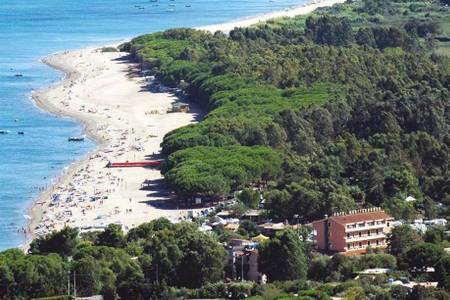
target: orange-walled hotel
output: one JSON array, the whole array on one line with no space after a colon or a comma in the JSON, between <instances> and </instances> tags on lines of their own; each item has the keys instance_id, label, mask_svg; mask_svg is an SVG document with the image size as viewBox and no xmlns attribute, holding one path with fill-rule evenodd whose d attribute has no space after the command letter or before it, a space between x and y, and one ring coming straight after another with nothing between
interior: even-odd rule
<instances>
[{"instance_id":1,"label":"orange-walled hotel","mask_svg":"<svg viewBox=\"0 0 450 300\"><path fill-rule=\"evenodd\" d=\"M373 249L380 248L384 250L387 246L387 234L391 231L391 226L390 222L394 220L391 216L379 208L365 209L352 211L348 213L338 213L330 217L325 217L324 219L312 222L312 226L316 232L316 240L318 250L326 252L339 252L345 255L358 255L367 253L367 246Z\"/></svg>"}]
</instances>

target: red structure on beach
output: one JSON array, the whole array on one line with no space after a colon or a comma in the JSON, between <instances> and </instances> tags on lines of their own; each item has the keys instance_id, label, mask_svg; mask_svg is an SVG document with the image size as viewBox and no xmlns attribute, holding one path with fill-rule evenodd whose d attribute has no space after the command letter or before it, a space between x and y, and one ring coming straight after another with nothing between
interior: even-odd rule
<instances>
[{"instance_id":1,"label":"red structure on beach","mask_svg":"<svg viewBox=\"0 0 450 300\"><path fill-rule=\"evenodd\" d=\"M115 163L109 162L107 165L108 168L121 168L140 167L157 167L161 165L161 161L157 160L158 161L154 161L136 162L117 162Z\"/></svg>"}]
</instances>

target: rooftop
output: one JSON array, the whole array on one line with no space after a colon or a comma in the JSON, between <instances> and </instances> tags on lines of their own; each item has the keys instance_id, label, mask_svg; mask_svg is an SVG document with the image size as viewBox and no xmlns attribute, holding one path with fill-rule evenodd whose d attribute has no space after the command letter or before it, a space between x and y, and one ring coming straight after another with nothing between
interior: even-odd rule
<instances>
[{"instance_id":1,"label":"rooftop","mask_svg":"<svg viewBox=\"0 0 450 300\"><path fill-rule=\"evenodd\" d=\"M393 217L388 214L383 210L379 208L369 208L371 209L366 209L354 210L349 212L343 213L338 213L328 218L340 224L345 224L362 222L366 221L377 220L393 219ZM322 221L324 220L319 220Z\"/></svg>"}]
</instances>

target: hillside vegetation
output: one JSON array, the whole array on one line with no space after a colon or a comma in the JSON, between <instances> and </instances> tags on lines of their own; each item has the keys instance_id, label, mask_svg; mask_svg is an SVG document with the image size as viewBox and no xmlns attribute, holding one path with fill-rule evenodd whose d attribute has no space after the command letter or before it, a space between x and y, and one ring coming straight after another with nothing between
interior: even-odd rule
<instances>
[{"instance_id":1,"label":"hillside vegetation","mask_svg":"<svg viewBox=\"0 0 450 300\"><path fill-rule=\"evenodd\" d=\"M337 211L367 206L383 206L397 218L410 219L420 213L427 217L448 216L450 200L449 152L450 142L450 62L446 53L449 18L448 2L362 0L319 10L311 15L288 19L279 19L251 28L233 30L229 36L221 33L212 34L190 29L176 29L139 37L122 46L164 84L182 89L189 99L208 112L204 121L169 132L162 143L163 151L167 158L162 170L168 183L181 198L194 196L222 197L242 188L237 198L243 211L260 206L260 192L247 187L254 183L268 183L264 193L266 214L273 220L292 220L303 223ZM202 232L198 225L205 224L206 216L188 222L172 223L164 218L142 224L124 233L119 224L110 224L103 231L80 233L77 229L68 227L33 240L27 255L17 248L0 252L0 299L71 299L67 294L82 296L102 295L105 300L184 299L275 299L328 300L332 297L363 300L367 299L442 300L450 299L450 254L443 250L450 247L449 226L432 226L422 234L407 224L393 228L388 238L387 253L379 253L369 247L367 255L350 257L339 254L328 256L316 252L307 226L281 231L258 245L258 271L269 276L266 284L237 280L247 267L243 259L230 249L232 239L251 239L258 235L257 225L250 220L240 220L237 232L226 231L223 225L214 226L210 232ZM404 281L437 281L438 288L417 286L412 288L390 283L388 279ZM389 273L366 277L358 272L369 268L390 268ZM418 201L404 202L407 195L413 195ZM217 221L214 211L208 217L212 223Z\"/></svg>"},{"instance_id":2,"label":"hillside vegetation","mask_svg":"<svg viewBox=\"0 0 450 300\"><path fill-rule=\"evenodd\" d=\"M142 36L123 46L123 50L129 51L164 84L181 87L189 97L210 113L202 122L175 130L165 137L161 147L168 160L163 170L169 184L180 196L187 197L196 195L225 196L230 192L260 180L269 182L266 206L270 215L279 220L290 219L297 213L306 222L335 211L352 209L357 206L383 206L397 218L410 219L418 213L431 217L445 213L450 200L449 161L450 134L449 59L439 49L446 46L434 38L448 32L449 9L438 2L365 0L318 10L312 15L271 21L264 25L231 31L229 37L219 32L214 34L188 29L178 29ZM419 200L413 204L403 202L409 194Z\"/></svg>"}]
</instances>

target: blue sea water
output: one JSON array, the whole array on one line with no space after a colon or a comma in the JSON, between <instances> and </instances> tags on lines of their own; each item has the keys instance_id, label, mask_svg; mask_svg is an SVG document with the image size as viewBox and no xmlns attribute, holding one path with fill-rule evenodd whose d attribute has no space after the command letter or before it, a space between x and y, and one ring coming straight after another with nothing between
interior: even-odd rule
<instances>
[{"instance_id":1,"label":"blue sea water","mask_svg":"<svg viewBox=\"0 0 450 300\"><path fill-rule=\"evenodd\" d=\"M31 91L42 88L60 79L62 74L47 67L39 62L40 58L57 51L91 45L99 45L144 33L163 30L168 28L200 26L219 23L301 4L303 0L204 0L159 0L155 2L147 0L0 0L0 129L11 130L10 134L0 135L0 250L18 246L24 242L24 236L16 231L28 222L24 217L32 202L39 193L39 187L47 186L73 161L80 158L96 146L91 140L81 143L69 143L66 137L80 135L83 129L81 124L69 119L56 117L37 108L29 98ZM17 131L24 131L25 135L18 135ZM24 77L15 77L19 72Z\"/></svg>"}]
</instances>

